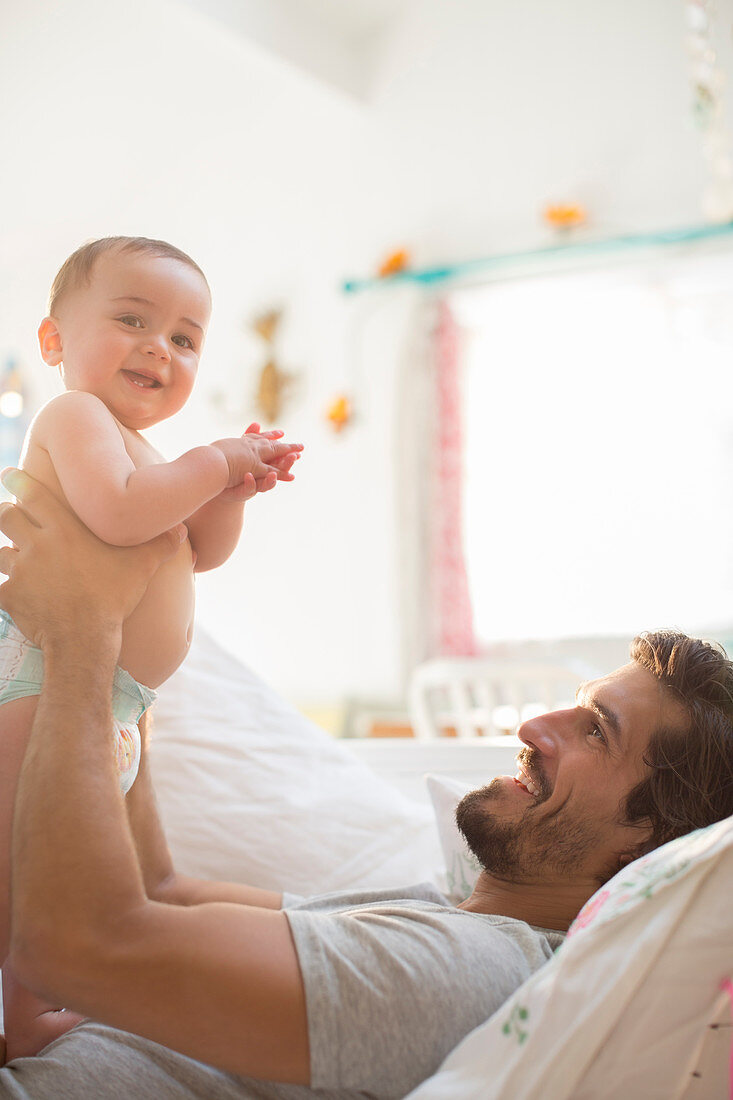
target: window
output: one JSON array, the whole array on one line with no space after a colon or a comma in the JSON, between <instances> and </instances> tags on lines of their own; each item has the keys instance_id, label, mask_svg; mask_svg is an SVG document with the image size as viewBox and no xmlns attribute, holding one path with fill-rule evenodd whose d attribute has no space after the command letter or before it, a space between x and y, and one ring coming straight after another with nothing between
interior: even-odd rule
<instances>
[{"instance_id":1,"label":"window","mask_svg":"<svg viewBox=\"0 0 733 1100\"><path fill-rule=\"evenodd\" d=\"M705 632L733 624L733 252L718 252L590 271L536 276L456 292L449 303L466 334L463 370L465 431L464 536L478 640L632 633L640 629L666 626Z\"/></svg>"}]
</instances>

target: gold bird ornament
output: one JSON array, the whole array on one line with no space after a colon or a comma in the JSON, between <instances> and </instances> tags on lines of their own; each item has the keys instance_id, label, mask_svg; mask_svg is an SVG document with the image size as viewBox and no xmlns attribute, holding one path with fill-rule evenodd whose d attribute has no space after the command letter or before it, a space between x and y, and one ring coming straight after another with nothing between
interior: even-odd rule
<instances>
[{"instance_id":1,"label":"gold bird ornament","mask_svg":"<svg viewBox=\"0 0 733 1100\"><path fill-rule=\"evenodd\" d=\"M268 309L254 318L251 324L252 330L267 344L267 357L259 375L255 397L255 403L258 411L267 423L272 423L279 420L284 403L295 381L295 376L282 370L278 365L275 352L275 345L283 314L282 309Z\"/></svg>"}]
</instances>

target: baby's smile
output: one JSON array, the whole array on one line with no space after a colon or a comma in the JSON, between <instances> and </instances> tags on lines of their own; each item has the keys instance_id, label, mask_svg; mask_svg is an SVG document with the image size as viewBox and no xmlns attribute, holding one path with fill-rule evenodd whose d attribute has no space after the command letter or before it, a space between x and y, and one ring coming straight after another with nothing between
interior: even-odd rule
<instances>
[{"instance_id":1,"label":"baby's smile","mask_svg":"<svg viewBox=\"0 0 733 1100\"><path fill-rule=\"evenodd\" d=\"M122 373L133 384L140 388L159 388L163 383L153 375L134 371L127 369L123 369Z\"/></svg>"}]
</instances>

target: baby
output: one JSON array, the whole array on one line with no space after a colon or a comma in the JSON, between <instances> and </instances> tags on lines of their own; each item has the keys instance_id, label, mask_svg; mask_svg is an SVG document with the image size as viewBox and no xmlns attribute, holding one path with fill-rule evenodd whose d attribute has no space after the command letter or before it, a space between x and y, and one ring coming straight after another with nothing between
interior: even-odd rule
<instances>
[{"instance_id":1,"label":"baby","mask_svg":"<svg viewBox=\"0 0 733 1100\"><path fill-rule=\"evenodd\" d=\"M202 271L186 254L162 241L112 236L81 247L62 265L51 290L48 315L41 323L38 336L44 362L59 367L66 392L44 405L30 425L21 460L22 467L52 490L102 541L121 546L142 543L183 522L189 532L175 556L157 572L140 604L125 623L113 698L115 744L122 793L131 789L142 752L138 724L155 697L155 690L183 662L191 641L194 601L193 573L220 566L234 550L241 531L244 501L293 477L291 468L303 446L281 442L282 431L261 432L255 423L240 438L227 438L191 450L167 463L140 432L180 411L192 391L211 309L210 290ZM10 832L15 789L43 678L42 656L0 609L0 962L7 957ZM36 1052L79 1020L78 1016L44 1005L20 985L6 965L3 980L8 1059Z\"/></svg>"}]
</instances>

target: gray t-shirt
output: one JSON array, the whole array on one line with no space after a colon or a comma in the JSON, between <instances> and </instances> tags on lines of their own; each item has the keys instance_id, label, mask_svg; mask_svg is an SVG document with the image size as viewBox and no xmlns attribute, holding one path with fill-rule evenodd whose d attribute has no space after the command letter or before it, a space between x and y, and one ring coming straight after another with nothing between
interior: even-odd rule
<instances>
[{"instance_id":1,"label":"gray t-shirt","mask_svg":"<svg viewBox=\"0 0 733 1100\"><path fill-rule=\"evenodd\" d=\"M351 1100L366 1093L386 1098L401 1097L434 1072L453 1047L471 1030L489 1017L534 971L545 963L563 938L561 933L538 930L511 918L470 913L452 906L432 885L424 884L413 888L357 894L336 894L285 904L305 984L313 1087L341 1100ZM305 1095L293 1091L292 1100Z\"/></svg>"},{"instance_id":2,"label":"gray t-shirt","mask_svg":"<svg viewBox=\"0 0 733 1100\"><path fill-rule=\"evenodd\" d=\"M550 958L563 934L539 929L509 918L474 914L455 908L431 885L405 889L328 895L306 900L287 895L283 901L297 949L305 986L313 1088L268 1082L227 1074L146 1040L96 1023L84 1024L52 1044L37 1058L20 1060L0 1071L0 1100L114 1100L131 1095L140 1100L348 1100L400 1098L436 1070L446 1055L468 1032L491 1015L528 976Z\"/></svg>"}]
</instances>

